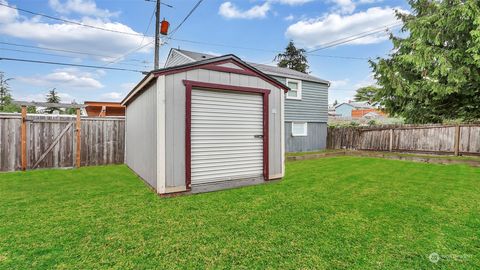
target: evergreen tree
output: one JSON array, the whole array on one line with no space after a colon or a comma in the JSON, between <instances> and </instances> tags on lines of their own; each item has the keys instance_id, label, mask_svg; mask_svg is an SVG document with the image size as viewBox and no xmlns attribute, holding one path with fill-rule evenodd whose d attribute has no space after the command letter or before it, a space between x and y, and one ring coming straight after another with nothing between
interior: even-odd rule
<instances>
[{"instance_id":1,"label":"evergreen tree","mask_svg":"<svg viewBox=\"0 0 480 270\"><path fill-rule=\"evenodd\" d=\"M20 106L12 104L12 99L13 101L8 82L13 79L11 78L6 78L3 72L0 72L0 112L19 112L20 110Z\"/></svg>"},{"instance_id":2,"label":"evergreen tree","mask_svg":"<svg viewBox=\"0 0 480 270\"><path fill-rule=\"evenodd\" d=\"M395 115L404 117L407 123L432 123L455 119L466 121L480 119L480 5L478 0L409 0L412 12L407 14L397 13L397 17L403 21L402 37L390 36L394 48L388 58L380 58L371 64L380 88L375 97L390 115Z\"/></svg>"},{"instance_id":3,"label":"evergreen tree","mask_svg":"<svg viewBox=\"0 0 480 270\"><path fill-rule=\"evenodd\" d=\"M356 101L366 101L370 103L370 104L374 104L375 103L374 99L375 100L376 93L378 92L378 88L374 86L368 86L364 87L358 88L354 97L355 102Z\"/></svg>"},{"instance_id":4,"label":"evergreen tree","mask_svg":"<svg viewBox=\"0 0 480 270\"><path fill-rule=\"evenodd\" d=\"M292 69L300 72L307 73L309 68L305 49L297 49L291 40L285 49L285 52L278 54L275 58L276 61L278 61L277 66Z\"/></svg>"},{"instance_id":5,"label":"evergreen tree","mask_svg":"<svg viewBox=\"0 0 480 270\"><path fill-rule=\"evenodd\" d=\"M56 87L49 91L49 92L46 96L46 102L49 103L60 103L61 99L59 96L57 90L56 92ZM49 114L53 114L54 110L55 111L61 112L60 108L52 107L50 107L45 109L45 112Z\"/></svg>"}]
</instances>

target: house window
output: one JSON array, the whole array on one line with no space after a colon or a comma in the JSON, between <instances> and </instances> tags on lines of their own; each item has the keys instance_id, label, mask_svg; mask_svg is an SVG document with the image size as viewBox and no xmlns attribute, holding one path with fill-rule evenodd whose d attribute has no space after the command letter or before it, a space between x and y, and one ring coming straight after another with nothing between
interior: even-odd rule
<instances>
[{"instance_id":1,"label":"house window","mask_svg":"<svg viewBox=\"0 0 480 270\"><path fill-rule=\"evenodd\" d=\"M290 89L291 90L287 92L287 99L294 99L301 100L302 98L302 83L300 80L296 80L290 79L287 78L286 83L287 85Z\"/></svg>"},{"instance_id":2,"label":"house window","mask_svg":"<svg viewBox=\"0 0 480 270\"><path fill-rule=\"evenodd\" d=\"M307 122L292 122L292 136L307 136Z\"/></svg>"}]
</instances>

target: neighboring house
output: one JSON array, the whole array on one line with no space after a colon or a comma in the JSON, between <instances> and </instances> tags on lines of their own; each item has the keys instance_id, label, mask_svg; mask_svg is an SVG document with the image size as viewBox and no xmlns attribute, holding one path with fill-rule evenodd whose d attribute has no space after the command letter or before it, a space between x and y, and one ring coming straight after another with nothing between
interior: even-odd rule
<instances>
[{"instance_id":1,"label":"neighboring house","mask_svg":"<svg viewBox=\"0 0 480 270\"><path fill-rule=\"evenodd\" d=\"M90 101L86 101L83 103L87 106L85 108L86 114L90 117L96 117L117 116L125 116L125 107L120 104L119 102L110 102Z\"/></svg>"},{"instance_id":2,"label":"neighboring house","mask_svg":"<svg viewBox=\"0 0 480 270\"><path fill-rule=\"evenodd\" d=\"M372 108L370 109L356 109L352 111L352 118L372 118L385 117L386 115L385 113L378 109Z\"/></svg>"},{"instance_id":3,"label":"neighboring house","mask_svg":"<svg viewBox=\"0 0 480 270\"><path fill-rule=\"evenodd\" d=\"M288 86L290 90L285 96L284 106L285 110L285 131L286 152L300 152L317 150L326 148L326 144L328 113L328 89L330 85L328 81L300 72L286 68L254 63L247 63L260 71L268 75L272 78ZM212 58L216 56L207 54L177 49L171 49L165 65L166 68Z\"/></svg>"},{"instance_id":4,"label":"neighboring house","mask_svg":"<svg viewBox=\"0 0 480 270\"><path fill-rule=\"evenodd\" d=\"M289 90L287 86L260 71L233 55L226 55L168 67L149 72L122 101L122 105L126 106L126 156L125 163L148 184L161 194L181 192L201 192L259 183L284 177L284 148L285 144L283 95Z\"/></svg>"},{"instance_id":5,"label":"neighboring house","mask_svg":"<svg viewBox=\"0 0 480 270\"><path fill-rule=\"evenodd\" d=\"M346 103L341 103L335 106L335 114L340 117L352 117L352 112L353 110L368 109L373 109L373 107L367 102L344 102Z\"/></svg>"}]
</instances>

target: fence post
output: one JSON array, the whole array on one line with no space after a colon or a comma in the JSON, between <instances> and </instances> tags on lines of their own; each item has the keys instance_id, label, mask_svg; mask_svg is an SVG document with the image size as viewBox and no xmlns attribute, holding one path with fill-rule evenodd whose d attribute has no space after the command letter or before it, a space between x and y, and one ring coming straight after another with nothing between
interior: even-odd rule
<instances>
[{"instance_id":1,"label":"fence post","mask_svg":"<svg viewBox=\"0 0 480 270\"><path fill-rule=\"evenodd\" d=\"M389 151L392 152L393 150L393 140L394 130L392 129L390 129L389 144Z\"/></svg>"},{"instance_id":2,"label":"fence post","mask_svg":"<svg viewBox=\"0 0 480 270\"><path fill-rule=\"evenodd\" d=\"M460 140L461 132L460 125L456 125L455 127L454 146L454 154L455 156L459 156Z\"/></svg>"},{"instance_id":3,"label":"fence post","mask_svg":"<svg viewBox=\"0 0 480 270\"><path fill-rule=\"evenodd\" d=\"M80 110L78 107L76 110L76 167L79 168L81 164L81 119Z\"/></svg>"},{"instance_id":4,"label":"fence post","mask_svg":"<svg viewBox=\"0 0 480 270\"><path fill-rule=\"evenodd\" d=\"M27 149L26 145L27 141L26 122L27 110L26 106L22 106L21 109L21 170L25 171L27 167Z\"/></svg>"}]
</instances>

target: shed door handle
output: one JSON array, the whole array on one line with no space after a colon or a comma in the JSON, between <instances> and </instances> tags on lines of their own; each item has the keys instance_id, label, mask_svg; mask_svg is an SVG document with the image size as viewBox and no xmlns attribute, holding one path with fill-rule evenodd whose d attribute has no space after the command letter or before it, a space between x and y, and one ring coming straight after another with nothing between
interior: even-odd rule
<instances>
[{"instance_id":1,"label":"shed door handle","mask_svg":"<svg viewBox=\"0 0 480 270\"><path fill-rule=\"evenodd\" d=\"M254 138L263 138L263 135L254 135Z\"/></svg>"}]
</instances>

